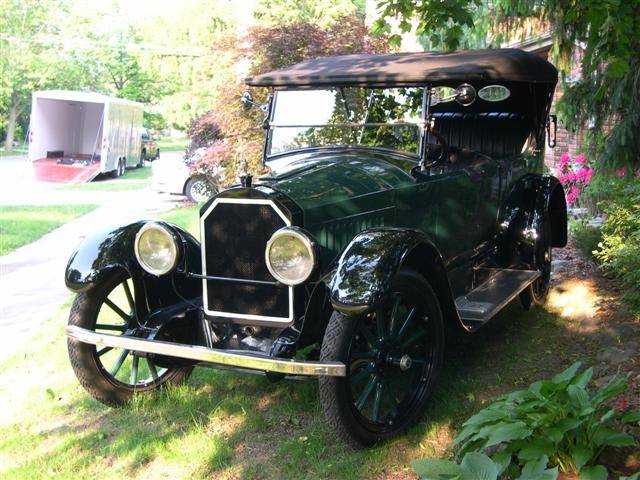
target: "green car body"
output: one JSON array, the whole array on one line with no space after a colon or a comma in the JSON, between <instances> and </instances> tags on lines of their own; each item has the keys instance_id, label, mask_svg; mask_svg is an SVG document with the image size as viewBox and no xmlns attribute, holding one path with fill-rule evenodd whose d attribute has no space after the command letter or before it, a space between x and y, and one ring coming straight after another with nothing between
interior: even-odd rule
<instances>
[{"instance_id":1,"label":"green car body","mask_svg":"<svg viewBox=\"0 0 640 480\"><path fill-rule=\"evenodd\" d=\"M83 382L89 375L77 358L84 355L98 365L96 344L125 352L112 370L114 378L129 353L167 369L164 375L105 390L85 384L90 393L105 403L119 403L133 389L153 389L193 365L226 366L265 371L272 380L298 374L319 376L321 398L327 419L340 438L353 445L367 445L394 435L417 418L429 396L442 356L445 329L477 330L519 294L526 308L543 301L549 285L551 249L567 244L566 201L560 181L542 173L546 132L552 137L549 111L557 77L556 69L540 58L513 49L452 54L403 54L384 56L351 56L315 60L246 80L250 84L274 89L265 110L266 139L263 162L268 172L255 180L247 174L238 185L218 193L200 208L200 242L176 226L157 222L138 222L89 236L71 257L66 273L66 285L78 294L78 308L67 331L74 368ZM120 282L128 277L134 291L126 294L131 308L120 336L106 333L79 308L95 293ZM305 115L322 110L331 123L305 123ZM113 378L90 371L112 385L119 385ZM308 109L298 103L306 97L310 101ZM325 109L323 98L335 103ZM242 100L253 105L250 94ZM402 386L393 383L404 377Z\"/></svg>"}]
</instances>

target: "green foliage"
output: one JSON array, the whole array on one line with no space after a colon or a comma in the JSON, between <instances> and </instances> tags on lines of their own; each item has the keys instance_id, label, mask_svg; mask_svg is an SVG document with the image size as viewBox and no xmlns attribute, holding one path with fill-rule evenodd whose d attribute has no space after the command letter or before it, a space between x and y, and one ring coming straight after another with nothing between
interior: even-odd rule
<instances>
[{"instance_id":1,"label":"green foliage","mask_svg":"<svg viewBox=\"0 0 640 480\"><path fill-rule=\"evenodd\" d=\"M640 182L637 178L627 182L626 186L611 191L609 199L603 203L606 220L602 228L602 241L595 256L600 260L605 271L619 279L623 292L623 297L635 311L640 311Z\"/></svg>"},{"instance_id":2,"label":"green foliage","mask_svg":"<svg viewBox=\"0 0 640 480\"><path fill-rule=\"evenodd\" d=\"M71 47L54 48L50 38L63 32L69 25L69 8L67 4L51 0L8 0L0 2L0 124L5 133L5 148L10 151L16 132L16 123L21 117L24 121L29 108L32 92L35 90L86 86L90 84L90 73L81 56Z\"/></svg>"},{"instance_id":3,"label":"green foliage","mask_svg":"<svg viewBox=\"0 0 640 480\"><path fill-rule=\"evenodd\" d=\"M597 463L600 454L606 446L620 447L636 445L633 437L616 429L619 424L640 421L640 413L622 414L610 406L611 400L627 388L626 379L616 375L604 388L593 391L587 388L593 373L592 367L580 372L581 363L577 362L551 379L532 383L527 390L516 391L501 397L466 421L452 444L457 449L461 464L442 460L419 460L412 464L417 473L424 479L497 479L503 472L512 478L527 479L556 479L559 471L580 473L581 478L607 478L607 470Z\"/></svg>"},{"instance_id":4,"label":"green foliage","mask_svg":"<svg viewBox=\"0 0 640 480\"><path fill-rule=\"evenodd\" d=\"M578 1L560 0L496 0L461 0L454 2L407 0L381 0L382 15L375 23L376 32L392 33L390 18L398 18L400 32L415 30L416 34L428 38L432 46L454 50L469 44L471 39L483 38L491 40L491 46L499 46L505 39L518 39L525 36L527 31L543 31L550 27L554 47L553 54L564 78L573 80L564 84L564 93L558 107L563 122L570 129L574 130L588 127L586 140L597 160L599 169L613 170L624 166L629 167L640 165L640 80L640 0L602 2L598 0ZM571 69L576 62L580 65L581 76L577 79ZM396 33L390 37L394 44L399 44L400 37Z\"/></svg>"},{"instance_id":5,"label":"green foliage","mask_svg":"<svg viewBox=\"0 0 640 480\"><path fill-rule=\"evenodd\" d=\"M254 6L254 16L258 23L265 26L273 26L294 23L301 21L327 27L334 23L336 19L356 13L365 14L365 1L337 0L261 0Z\"/></svg>"},{"instance_id":6,"label":"green foliage","mask_svg":"<svg viewBox=\"0 0 640 480\"><path fill-rule=\"evenodd\" d=\"M602 233L600 227L592 227L580 221L571 221L569 227L570 232L579 251L587 258L595 258L595 253L598 248L599 243L602 241Z\"/></svg>"},{"instance_id":7,"label":"green foliage","mask_svg":"<svg viewBox=\"0 0 640 480\"><path fill-rule=\"evenodd\" d=\"M304 21L298 21L285 25L277 25L269 27L260 26L249 29L247 33L241 36L229 35L217 42L214 48L216 63L211 65L211 69L225 69L230 72L238 62L250 60L249 74L258 74L284 67L303 60L323 56L356 53L382 53L388 51L387 37L373 37L361 15L350 15L336 19L334 23L327 27ZM234 161L227 166L227 178L232 180L240 172L239 165L246 163L249 171L254 172L261 170L260 161L264 140L263 122L265 113L256 109L245 110L239 100L246 86L236 75L219 85L215 92L215 108L205 115L208 122L219 126L221 135ZM265 102L269 94L268 89L252 89L252 94L256 102Z\"/></svg>"}]
</instances>

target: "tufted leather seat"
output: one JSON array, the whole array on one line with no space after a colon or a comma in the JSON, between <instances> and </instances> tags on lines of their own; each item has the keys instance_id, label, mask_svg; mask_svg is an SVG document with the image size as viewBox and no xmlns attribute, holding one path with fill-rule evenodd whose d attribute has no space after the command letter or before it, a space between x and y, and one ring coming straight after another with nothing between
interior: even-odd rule
<instances>
[{"instance_id":1,"label":"tufted leather seat","mask_svg":"<svg viewBox=\"0 0 640 480\"><path fill-rule=\"evenodd\" d=\"M476 151L495 158L499 158L520 153L529 132L529 126L524 115L517 113L499 112L466 113L454 112L436 112L432 114L435 122L435 129L443 136L450 146Z\"/></svg>"}]
</instances>

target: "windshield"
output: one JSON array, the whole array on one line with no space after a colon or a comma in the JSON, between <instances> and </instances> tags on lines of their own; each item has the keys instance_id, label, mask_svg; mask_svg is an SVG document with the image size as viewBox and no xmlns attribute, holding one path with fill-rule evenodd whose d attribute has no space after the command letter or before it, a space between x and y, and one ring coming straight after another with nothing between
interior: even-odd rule
<instances>
[{"instance_id":1,"label":"windshield","mask_svg":"<svg viewBox=\"0 0 640 480\"><path fill-rule=\"evenodd\" d=\"M363 146L390 149L416 155L419 155L423 94L424 88L368 89L364 88L347 87L316 90L277 90L269 135L268 156L311 147L328 146Z\"/></svg>"}]
</instances>

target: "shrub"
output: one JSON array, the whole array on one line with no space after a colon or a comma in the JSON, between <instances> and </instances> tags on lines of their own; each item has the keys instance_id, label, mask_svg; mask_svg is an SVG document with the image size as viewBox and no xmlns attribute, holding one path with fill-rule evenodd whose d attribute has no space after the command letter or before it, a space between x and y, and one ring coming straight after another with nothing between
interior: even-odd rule
<instances>
[{"instance_id":1,"label":"shrub","mask_svg":"<svg viewBox=\"0 0 640 480\"><path fill-rule=\"evenodd\" d=\"M199 176L206 177L211 180L214 184L222 186L231 182L233 178L229 178L228 167L230 163L231 153L227 143L221 140L217 140L207 147L202 147L192 152L188 164L192 176Z\"/></svg>"},{"instance_id":2,"label":"shrub","mask_svg":"<svg viewBox=\"0 0 640 480\"><path fill-rule=\"evenodd\" d=\"M188 129L187 130L187 134L190 139L190 143L185 154L188 159L197 149L210 146L215 141L221 139L221 131L214 112L210 111L201 116L192 120Z\"/></svg>"},{"instance_id":3,"label":"shrub","mask_svg":"<svg viewBox=\"0 0 640 480\"><path fill-rule=\"evenodd\" d=\"M603 202L606 219L602 229L602 240L595 255L600 260L605 271L619 279L623 292L623 297L635 311L640 311L640 180L633 178L615 192L611 191L611 199Z\"/></svg>"},{"instance_id":4,"label":"shrub","mask_svg":"<svg viewBox=\"0 0 640 480\"><path fill-rule=\"evenodd\" d=\"M593 227L578 221L571 221L569 228L577 249L586 257L591 258L595 258L595 254L599 244L602 240L602 233L600 227Z\"/></svg>"},{"instance_id":5,"label":"shrub","mask_svg":"<svg viewBox=\"0 0 640 480\"><path fill-rule=\"evenodd\" d=\"M559 471L580 473L581 478L607 480L606 467L597 464L600 453L607 446L619 447L636 445L633 437L615 427L621 424L640 421L640 412L623 414L610 406L611 400L627 388L626 379L617 375L603 388L591 392L587 387L593 373L592 367L579 373L581 363L577 362L548 381L539 381L530 385L528 389L514 392L502 397L467 420L451 446L459 447L460 464L445 460L419 460L411 463L415 470L423 479L478 479L495 480L501 475L523 479L556 479Z\"/></svg>"}]
</instances>

